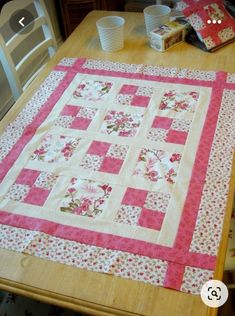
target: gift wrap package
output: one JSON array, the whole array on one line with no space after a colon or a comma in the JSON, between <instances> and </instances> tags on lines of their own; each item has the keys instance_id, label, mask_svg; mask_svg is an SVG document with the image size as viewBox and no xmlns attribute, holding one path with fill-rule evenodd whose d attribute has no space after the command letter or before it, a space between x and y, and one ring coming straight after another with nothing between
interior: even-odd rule
<instances>
[{"instance_id":1,"label":"gift wrap package","mask_svg":"<svg viewBox=\"0 0 235 316\"><path fill-rule=\"evenodd\" d=\"M172 46L179 43L183 41L190 27L189 23L183 20L179 20L181 21L172 21L158 27L150 32L150 46L154 49L162 52L166 50Z\"/></svg>"}]
</instances>

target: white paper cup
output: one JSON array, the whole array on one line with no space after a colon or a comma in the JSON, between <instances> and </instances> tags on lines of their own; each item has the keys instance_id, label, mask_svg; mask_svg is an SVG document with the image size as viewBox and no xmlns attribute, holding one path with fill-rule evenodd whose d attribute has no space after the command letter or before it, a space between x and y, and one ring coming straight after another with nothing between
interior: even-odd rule
<instances>
[{"instance_id":1,"label":"white paper cup","mask_svg":"<svg viewBox=\"0 0 235 316\"><path fill-rule=\"evenodd\" d=\"M167 6L163 5L153 5L146 7L143 12L144 12L144 17L146 29L146 32L148 36L151 31L157 27L166 23L169 22L170 18L171 9Z\"/></svg>"},{"instance_id":2,"label":"white paper cup","mask_svg":"<svg viewBox=\"0 0 235 316\"><path fill-rule=\"evenodd\" d=\"M95 23L97 27L100 40L102 49L105 51L116 51L122 49L124 44L124 34L123 36L124 26L125 21L122 17L116 16L108 16L100 19Z\"/></svg>"}]
</instances>

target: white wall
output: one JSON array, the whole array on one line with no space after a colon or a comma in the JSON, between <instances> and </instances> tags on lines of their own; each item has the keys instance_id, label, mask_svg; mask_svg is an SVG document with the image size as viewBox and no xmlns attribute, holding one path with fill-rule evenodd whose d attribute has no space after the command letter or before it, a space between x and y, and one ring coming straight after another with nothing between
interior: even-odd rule
<instances>
[{"instance_id":1,"label":"white wall","mask_svg":"<svg viewBox=\"0 0 235 316\"><path fill-rule=\"evenodd\" d=\"M14 101L12 97L9 85L2 67L2 66L0 62L0 120L7 111L14 103ZM47 7L55 34L58 45L60 45L62 41L58 20L55 4L56 0L46 0L44 1ZM24 46L30 46L34 39L30 38L32 39L28 39L28 43L27 43L20 48L20 52L17 52L17 54L24 53ZM38 65L39 66L40 64L40 59ZM29 72L33 70L29 69ZM27 77L27 74L25 74L25 77ZM42 56L43 60L44 56Z\"/></svg>"}]
</instances>

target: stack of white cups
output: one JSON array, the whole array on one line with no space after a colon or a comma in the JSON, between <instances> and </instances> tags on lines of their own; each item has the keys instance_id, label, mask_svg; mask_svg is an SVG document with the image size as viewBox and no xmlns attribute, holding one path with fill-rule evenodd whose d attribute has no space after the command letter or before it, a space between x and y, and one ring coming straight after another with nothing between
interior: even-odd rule
<instances>
[{"instance_id":1,"label":"stack of white cups","mask_svg":"<svg viewBox=\"0 0 235 316\"><path fill-rule=\"evenodd\" d=\"M96 23L98 31L102 49L105 51L116 51L122 49L124 44L124 25L125 21L122 17L116 16L108 16L98 20Z\"/></svg>"},{"instance_id":2,"label":"stack of white cups","mask_svg":"<svg viewBox=\"0 0 235 316\"><path fill-rule=\"evenodd\" d=\"M125 21L122 17L118 16L107 16L98 20L96 23L102 49L109 52L117 51L122 49L124 45L124 27ZM170 7L161 4L163 0L156 0L156 5L152 5L145 8L143 12L144 14L144 18L146 29L147 36L149 36L151 31L159 26L169 22L170 18L171 11Z\"/></svg>"},{"instance_id":3,"label":"stack of white cups","mask_svg":"<svg viewBox=\"0 0 235 316\"><path fill-rule=\"evenodd\" d=\"M151 5L153 6L149 6L144 9L144 18L145 22L146 30L147 35L149 36L150 32L157 27L169 22L170 18L170 15L171 11L170 7L163 5Z\"/></svg>"}]
</instances>

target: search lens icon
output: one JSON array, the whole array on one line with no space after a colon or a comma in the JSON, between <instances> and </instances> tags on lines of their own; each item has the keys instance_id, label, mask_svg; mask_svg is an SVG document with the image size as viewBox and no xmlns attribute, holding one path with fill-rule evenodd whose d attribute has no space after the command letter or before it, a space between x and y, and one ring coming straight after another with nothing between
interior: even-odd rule
<instances>
[{"instance_id":1,"label":"search lens icon","mask_svg":"<svg viewBox=\"0 0 235 316\"><path fill-rule=\"evenodd\" d=\"M201 293L201 298L202 300L207 306L215 308L222 306L227 300L228 298L228 290L225 284L219 280L217 280L213 279L208 281L202 286Z\"/></svg>"},{"instance_id":2,"label":"search lens icon","mask_svg":"<svg viewBox=\"0 0 235 316\"><path fill-rule=\"evenodd\" d=\"M217 292L216 290L212 290L211 292L211 296L213 296L218 297Z\"/></svg>"}]
</instances>

